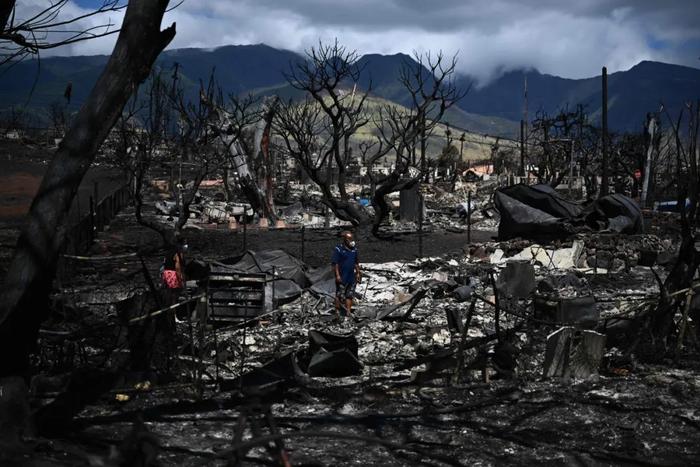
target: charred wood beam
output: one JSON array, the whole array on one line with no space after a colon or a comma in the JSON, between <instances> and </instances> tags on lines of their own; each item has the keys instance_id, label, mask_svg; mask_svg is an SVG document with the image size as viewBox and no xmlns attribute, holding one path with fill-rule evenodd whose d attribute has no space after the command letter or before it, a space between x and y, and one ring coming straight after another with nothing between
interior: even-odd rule
<instances>
[{"instance_id":1,"label":"charred wood beam","mask_svg":"<svg viewBox=\"0 0 700 467\"><path fill-rule=\"evenodd\" d=\"M476 304L476 298L473 298L470 304L466 319L461 332L460 340L457 351L457 362L454 373L452 383L457 384L460 380L462 368L464 364L464 352L469 326L475 310Z\"/></svg>"}]
</instances>

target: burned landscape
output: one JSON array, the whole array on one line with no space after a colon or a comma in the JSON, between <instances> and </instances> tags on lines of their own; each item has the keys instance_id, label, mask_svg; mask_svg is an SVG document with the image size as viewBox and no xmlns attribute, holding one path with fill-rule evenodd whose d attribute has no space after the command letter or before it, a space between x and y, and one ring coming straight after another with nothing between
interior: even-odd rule
<instances>
[{"instance_id":1,"label":"burned landscape","mask_svg":"<svg viewBox=\"0 0 700 467\"><path fill-rule=\"evenodd\" d=\"M642 75L651 65L580 80L557 105L546 107L557 86L544 91L537 71L529 92L527 72L516 93L523 119L514 122L500 100L492 113L475 114L464 102L483 104L492 91L463 74L457 54L419 49L410 56L363 56L337 39L317 42L298 55L251 46L235 51L239 74L267 71L246 89L217 49L167 49L177 34L163 19L184 6L136 0L104 2L71 19L73 2L61 1L31 15L14 1L0 7L0 67L9 77L41 51L108 36L111 23L56 37L54 27L86 28L82 20L117 13L121 22L111 56L50 58L35 83L37 106L0 106L0 199L0 465L141 466L180 465L694 465L700 463L700 366L697 222L699 192L700 70L661 63L665 72ZM637 85L650 93L674 86L675 93L657 91L660 106L624 93ZM285 57L284 70L271 70L275 54ZM60 78L71 66L77 70L66 87ZM78 89L91 72L90 90Z\"/></svg>"}]
</instances>

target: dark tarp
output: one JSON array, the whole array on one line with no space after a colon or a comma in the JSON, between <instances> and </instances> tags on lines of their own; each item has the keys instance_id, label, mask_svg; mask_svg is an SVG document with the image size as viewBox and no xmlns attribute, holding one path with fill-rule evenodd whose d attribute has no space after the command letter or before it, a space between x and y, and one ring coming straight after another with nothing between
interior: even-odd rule
<instances>
[{"instance_id":1,"label":"dark tarp","mask_svg":"<svg viewBox=\"0 0 700 467\"><path fill-rule=\"evenodd\" d=\"M583 210L580 204L569 200L554 190L551 186L543 184L535 185L518 184L502 188L496 192L506 195L519 201L531 207L557 218L574 218L580 215Z\"/></svg>"},{"instance_id":2,"label":"dark tarp","mask_svg":"<svg viewBox=\"0 0 700 467\"><path fill-rule=\"evenodd\" d=\"M241 389L244 394L259 395L290 387L299 378L303 378L305 373L310 376L329 377L342 377L360 374L362 367L358 358L358 343L355 335L337 335L313 330L309 330L309 348L298 352L288 351L277 358L234 379L225 380L220 383L221 390L226 391Z\"/></svg>"},{"instance_id":3,"label":"dark tarp","mask_svg":"<svg viewBox=\"0 0 700 467\"><path fill-rule=\"evenodd\" d=\"M335 279L329 279L315 283L311 286L310 291L316 296L320 298L330 298L334 299L336 292L336 286Z\"/></svg>"},{"instance_id":4,"label":"dark tarp","mask_svg":"<svg viewBox=\"0 0 700 467\"><path fill-rule=\"evenodd\" d=\"M542 241L546 241L565 237L584 229L603 230L625 233L641 233L643 224L641 211L633 200L621 194L608 195L584 207L578 203L568 200L548 185L537 185L531 186L519 184L498 189L494 195L494 204L501 217L498 232L498 240L506 240L519 237Z\"/></svg>"},{"instance_id":5,"label":"dark tarp","mask_svg":"<svg viewBox=\"0 0 700 467\"><path fill-rule=\"evenodd\" d=\"M570 202L562 197L547 185L538 185L530 186L521 184L498 189L494 195L494 203L501 216L498 232L498 240L506 240L517 237L529 238L546 240L564 237L572 233L571 227L566 221L581 214L581 208L578 204Z\"/></svg>"},{"instance_id":6,"label":"dark tarp","mask_svg":"<svg viewBox=\"0 0 700 467\"><path fill-rule=\"evenodd\" d=\"M210 264L211 271L218 273L234 272L249 273L266 273L271 275L274 266L275 271L274 290L275 300L278 305L286 303L299 297L303 290L310 287L311 292L320 297L335 298L335 281L334 274L330 265L316 268L307 269L306 265L294 256L282 250L273 250L255 251L249 250L242 255L228 259L223 262L214 262Z\"/></svg>"},{"instance_id":7,"label":"dark tarp","mask_svg":"<svg viewBox=\"0 0 700 467\"><path fill-rule=\"evenodd\" d=\"M307 279L311 285L310 291L318 297L326 297L335 298L335 275L330 265L317 268L312 268L307 271Z\"/></svg>"},{"instance_id":8,"label":"dark tarp","mask_svg":"<svg viewBox=\"0 0 700 467\"><path fill-rule=\"evenodd\" d=\"M308 362L307 373L311 376L341 377L355 375L359 374L361 370L361 365L358 359L358 342L354 335L337 335L313 330L309 330L309 337Z\"/></svg>"},{"instance_id":9,"label":"dark tarp","mask_svg":"<svg viewBox=\"0 0 700 467\"><path fill-rule=\"evenodd\" d=\"M266 273L271 274L274 267L277 278L292 280L301 287L305 287L309 285L306 278L305 271L305 265L298 259L283 250L268 250L256 251L248 250L243 255L226 262L231 269L242 272L257 273Z\"/></svg>"},{"instance_id":10,"label":"dark tarp","mask_svg":"<svg viewBox=\"0 0 700 467\"><path fill-rule=\"evenodd\" d=\"M217 273L264 273L272 275L273 267L275 274L273 287L275 300L278 305L298 298L304 288L308 287L309 282L306 276L304 263L282 250L275 250L253 251L249 250L239 257L229 260L233 264L215 263L210 264L211 271Z\"/></svg>"},{"instance_id":11,"label":"dark tarp","mask_svg":"<svg viewBox=\"0 0 700 467\"><path fill-rule=\"evenodd\" d=\"M585 220L587 225L595 230L605 230L619 233L634 234L643 232L643 221L641 209L632 199L620 194L612 194L596 200L587 207L585 215Z\"/></svg>"}]
</instances>

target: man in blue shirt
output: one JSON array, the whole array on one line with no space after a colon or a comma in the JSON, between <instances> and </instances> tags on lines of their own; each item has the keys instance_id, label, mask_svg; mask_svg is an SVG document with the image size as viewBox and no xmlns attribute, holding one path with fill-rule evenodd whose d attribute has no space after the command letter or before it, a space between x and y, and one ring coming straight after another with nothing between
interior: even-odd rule
<instances>
[{"instance_id":1,"label":"man in blue shirt","mask_svg":"<svg viewBox=\"0 0 700 467\"><path fill-rule=\"evenodd\" d=\"M350 316L356 283L360 280L361 276L358 255L352 233L347 231L342 234L343 241L335 247L332 257L332 265L335 277L336 285L336 292L335 303L336 313L340 315L341 300L344 300L345 309L348 316Z\"/></svg>"}]
</instances>

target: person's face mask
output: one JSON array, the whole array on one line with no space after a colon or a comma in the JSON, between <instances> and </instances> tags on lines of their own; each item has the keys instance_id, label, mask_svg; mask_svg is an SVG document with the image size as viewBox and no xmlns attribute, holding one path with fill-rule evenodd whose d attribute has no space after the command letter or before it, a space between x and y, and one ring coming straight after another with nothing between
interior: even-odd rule
<instances>
[{"instance_id":1,"label":"person's face mask","mask_svg":"<svg viewBox=\"0 0 700 467\"><path fill-rule=\"evenodd\" d=\"M353 248L356 246L356 242L353 240L354 241L350 241L349 244L350 247Z\"/></svg>"}]
</instances>

